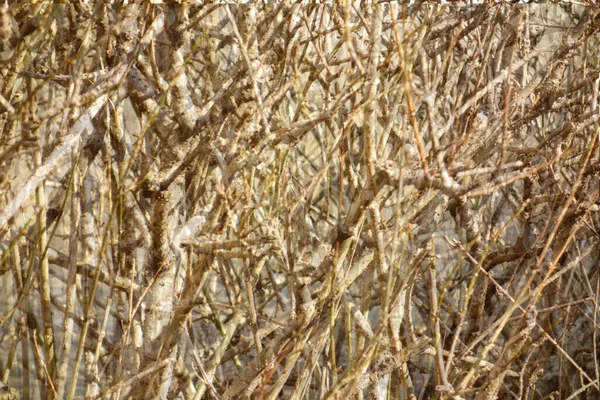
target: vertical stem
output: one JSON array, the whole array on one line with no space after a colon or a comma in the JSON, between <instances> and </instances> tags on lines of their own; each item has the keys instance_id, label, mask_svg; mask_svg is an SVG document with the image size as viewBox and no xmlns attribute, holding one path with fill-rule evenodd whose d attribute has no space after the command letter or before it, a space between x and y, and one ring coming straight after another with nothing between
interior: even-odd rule
<instances>
[{"instance_id":1,"label":"vertical stem","mask_svg":"<svg viewBox=\"0 0 600 400\"><path fill-rule=\"evenodd\" d=\"M65 393L68 364L72 342L73 328L73 321L72 314L74 310L76 295L77 262L78 258L78 238L79 206L79 175L76 161L73 166L72 179L70 221L69 252L69 268L67 277L66 294L66 301L64 314L63 333L63 339L61 345L61 352L56 375L55 382L58 398L64 398ZM72 158L77 159L77 154L74 150Z\"/></svg>"},{"instance_id":2,"label":"vertical stem","mask_svg":"<svg viewBox=\"0 0 600 400\"><path fill-rule=\"evenodd\" d=\"M379 47L380 47L383 13L383 6L378 3L373 5L371 24L370 51L370 61L368 67L368 76L367 78L369 83L367 96L368 104L365 111L365 123L364 127L365 141L365 159L369 174L373 191L377 192L375 180L375 163L377 159L376 150L376 131L377 117L375 111L375 99L377 95L377 90L379 82L377 69L379 64L380 52Z\"/></svg>"},{"instance_id":3,"label":"vertical stem","mask_svg":"<svg viewBox=\"0 0 600 400\"><path fill-rule=\"evenodd\" d=\"M438 374L441 386L442 384L445 390L449 390L451 386L447 379L447 374L443 359L443 351L441 340L442 340L439 321L439 308L437 292L437 283L435 265L434 261L432 259L428 270L429 274L430 306L430 313L431 315L434 333L434 344L436 355Z\"/></svg>"},{"instance_id":4,"label":"vertical stem","mask_svg":"<svg viewBox=\"0 0 600 400\"><path fill-rule=\"evenodd\" d=\"M43 326L43 342L47 360L46 360L49 376L53 376L55 366L54 335L52 317L51 298L49 276L49 266L45 251L48 244L48 239L46 221L46 201L45 196L44 181L36 188L37 216L37 224L39 235L39 241L38 246L39 252L39 256L41 256L39 272L40 295ZM36 149L35 156L36 165L42 166L42 153L41 149Z\"/></svg>"},{"instance_id":5,"label":"vertical stem","mask_svg":"<svg viewBox=\"0 0 600 400\"><path fill-rule=\"evenodd\" d=\"M88 265L95 265L100 269L100 265L96 260L94 254L94 249L98 247L95 237L96 235L96 230L93 211L92 196L92 192L94 188L94 179L89 170L84 173L82 184L82 191L80 195L82 212L81 221L81 236L83 256L83 262ZM94 356L93 347L88 343L88 350L86 350L85 376L86 392L86 397L92 397L98 394L99 390L97 380L97 360ZM93 289L88 292L94 293Z\"/></svg>"}]
</instances>

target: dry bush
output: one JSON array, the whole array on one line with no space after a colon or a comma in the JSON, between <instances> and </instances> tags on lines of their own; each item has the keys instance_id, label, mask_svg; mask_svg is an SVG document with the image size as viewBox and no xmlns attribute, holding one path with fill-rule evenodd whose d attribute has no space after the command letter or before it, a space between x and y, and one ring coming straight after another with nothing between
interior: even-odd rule
<instances>
[{"instance_id":1,"label":"dry bush","mask_svg":"<svg viewBox=\"0 0 600 400\"><path fill-rule=\"evenodd\" d=\"M317 5L265 2L242 5L61 4L9 1L0 7L1 64L0 101L0 286L0 398L28 398L341 399L384 399L597 398L599 381L597 338L599 169L598 122L600 15L598 9L577 4L521 5L488 3L468 6L414 2L335 2Z\"/></svg>"}]
</instances>

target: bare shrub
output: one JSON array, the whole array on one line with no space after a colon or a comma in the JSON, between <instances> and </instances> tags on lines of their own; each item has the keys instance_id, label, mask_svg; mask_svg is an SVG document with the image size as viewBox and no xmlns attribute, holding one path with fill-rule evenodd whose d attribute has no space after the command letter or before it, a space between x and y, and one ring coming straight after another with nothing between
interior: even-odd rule
<instances>
[{"instance_id":1,"label":"bare shrub","mask_svg":"<svg viewBox=\"0 0 600 400\"><path fill-rule=\"evenodd\" d=\"M503 4L455 5L415 2L336 2L317 5L265 2L243 5L60 4L9 1L0 6L0 246L0 362L1 398L127 398L382 399L597 398L599 379L597 335L599 196L598 104L600 11L578 4Z\"/></svg>"}]
</instances>

